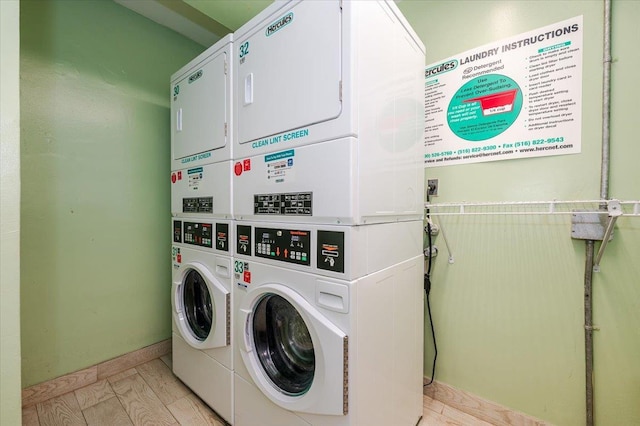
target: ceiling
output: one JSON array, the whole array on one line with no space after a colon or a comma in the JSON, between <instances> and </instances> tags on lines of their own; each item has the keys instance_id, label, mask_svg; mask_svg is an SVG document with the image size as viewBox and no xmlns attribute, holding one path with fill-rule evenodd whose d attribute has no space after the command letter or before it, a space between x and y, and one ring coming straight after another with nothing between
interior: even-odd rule
<instances>
[{"instance_id":1,"label":"ceiling","mask_svg":"<svg viewBox=\"0 0 640 426\"><path fill-rule=\"evenodd\" d=\"M228 33L233 32L269 5L273 0L114 0L115 2L183 35L206 47L210 46Z\"/></svg>"}]
</instances>

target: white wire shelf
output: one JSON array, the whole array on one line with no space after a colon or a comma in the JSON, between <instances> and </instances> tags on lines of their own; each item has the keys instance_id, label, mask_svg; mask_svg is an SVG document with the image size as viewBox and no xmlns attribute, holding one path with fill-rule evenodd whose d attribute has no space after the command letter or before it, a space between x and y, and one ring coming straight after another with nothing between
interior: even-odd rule
<instances>
[{"instance_id":1,"label":"white wire shelf","mask_svg":"<svg viewBox=\"0 0 640 426\"><path fill-rule=\"evenodd\" d=\"M623 216L632 217L640 217L640 200L630 201L622 201L615 199L610 200L536 201L508 202L468 202L446 203L426 203L425 207L429 216L498 215L575 215L572 221L584 214L589 215L602 215L601 220L605 221L602 238L588 238L602 241L594 262L594 271L600 271L600 261L609 242L617 219ZM441 222L440 226L449 255L449 263L454 264L454 258L447 240ZM586 239L579 235L571 238Z\"/></svg>"},{"instance_id":2,"label":"white wire shelf","mask_svg":"<svg viewBox=\"0 0 640 426\"><path fill-rule=\"evenodd\" d=\"M445 203L426 203L425 208L429 210L429 215L436 216L477 215L569 215L583 213L610 215L610 205L619 204L620 211L619 216L640 217L640 200L629 201L611 200L581 200L563 201L553 200L551 201L492 202L467 202Z\"/></svg>"}]
</instances>

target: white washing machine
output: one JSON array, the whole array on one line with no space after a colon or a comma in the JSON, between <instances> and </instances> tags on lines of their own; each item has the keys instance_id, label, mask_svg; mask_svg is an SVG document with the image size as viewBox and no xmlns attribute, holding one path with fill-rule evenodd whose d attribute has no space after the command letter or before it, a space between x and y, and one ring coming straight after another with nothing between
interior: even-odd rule
<instances>
[{"instance_id":1,"label":"white washing machine","mask_svg":"<svg viewBox=\"0 0 640 426\"><path fill-rule=\"evenodd\" d=\"M424 90L425 51L422 43L392 1L336 1L276 1L234 33L234 82L235 88L233 154L234 218L243 220L354 225L401 220L420 220L423 214L424 195L423 168Z\"/></svg>"},{"instance_id":2,"label":"white washing machine","mask_svg":"<svg viewBox=\"0 0 640 426\"><path fill-rule=\"evenodd\" d=\"M242 253L234 257L234 382L235 426L286 426L301 425L327 426L386 425L415 425L422 415L423 317L423 257L421 251L421 221L354 227L237 222L236 253Z\"/></svg>"},{"instance_id":3,"label":"white washing machine","mask_svg":"<svg viewBox=\"0 0 640 426\"><path fill-rule=\"evenodd\" d=\"M232 110L233 98L231 53L233 48L232 35L227 35L171 76L171 150L172 214L195 217L204 215L221 218L232 218L231 192L232 154Z\"/></svg>"},{"instance_id":4,"label":"white washing machine","mask_svg":"<svg viewBox=\"0 0 640 426\"><path fill-rule=\"evenodd\" d=\"M234 388L235 410L235 426L278 426L311 425L317 426L396 425L414 426L422 416L422 388L423 338L422 255L403 262L353 281L340 280L251 261L235 261L238 272L235 279L235 338L236 342Z\"/></svg>"},{"instance_id":5,"label":"white washing machine","mask_svg":"<svg viewBox=\"0 0 640 426\"><path fill-rule=\"evenodd\" d=\"M172 260L173 268L172 303L172 349L174 373L206 403L228 422L233 423L233 394L232 293L231 289L232 273L232 221L202 221L189 218L173 218L173 232Z\"/></svg>"}]
</instances>

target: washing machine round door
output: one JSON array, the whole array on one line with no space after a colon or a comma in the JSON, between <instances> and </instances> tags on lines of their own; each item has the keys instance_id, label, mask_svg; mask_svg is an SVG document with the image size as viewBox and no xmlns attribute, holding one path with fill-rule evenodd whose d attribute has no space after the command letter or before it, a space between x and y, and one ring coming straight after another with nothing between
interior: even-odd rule
<instances>
[{"instance_id":1,"label":"washing machine round door","mask_svg":"<svg viewBox=\"0 0 640 426\"><path fill-rule=\"evenodd\" d=\"M284 298L276 294L265 294L256 305L253 317L253 338L256 354L264 371L275 386L287 395L296 396L306 393L312 385L316 366L313 342L305 321L295 307Z\"/></svg>"},{"instance_id":2,"label":"washing machine round door","mask_svg":"<svg viewBox=\"0 0 640 426\"><path fill-rule=\"evenodd\" d=\"M204 279L196 270L191 269L187 274L184 281L182 299L186 320L189 330L194 338L199 341L204 341L209 335L211 330L213 319L213 307L210 294Z\"/></svg>"},{"instance_id":3,"label":"washing machine round door","mask_svg":"<svg viewBox=\"0 0 640 426\"><path fill-rule=\"evenodd\" d=\"M173 299L175 323L181 335L188 344L197 349L207 349L226 346L230 345L230 294L205 266L198 263L192 263L185 266L178 280L174 284Z\"/></svg>"},{"instance_id":4,"label":"washing machine round door","mask_svg":"<svg viewBox=\"0 0 640 426\"><path fill-rule=\"evenodd\" d=\"M238 321L237 334L237 349L253 382L267 398L277 405L287 410L303 413L326 415L343 415L348 413L349 375L348 336L330 319L290 286L274 283L263 283L250 290L238 305L236 316Z\"/></svg>"}]
</instances>

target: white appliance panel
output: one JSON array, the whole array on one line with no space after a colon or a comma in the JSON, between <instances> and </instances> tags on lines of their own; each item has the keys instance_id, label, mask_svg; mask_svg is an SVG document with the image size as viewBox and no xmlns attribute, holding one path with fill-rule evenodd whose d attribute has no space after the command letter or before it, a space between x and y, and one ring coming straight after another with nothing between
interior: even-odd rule
<instances>
[{"instance_id":1,"label":"white appliance panel","mask_svg":"<svg viewBox=\"0 0 640 426\"><path fill-rule=\"evenodd\" d=\"M292 148L274 153L254 156L234 164L234 196L233 203L234 217L239 220L246 220L349 225L418 220L423 216L424 203L422 193L424 186L421 158L416 149L417 143L409 147L397 148L376 134L366 142L368 146L366 150L361 147L362 141L355 138L345 138ZM310 200L303 203L293 201L293 205L284 198L293 195L303 195ZM280 207L272 206L274 195Z\"/></svg>"},{"instance_id":2,"label":"white appliance panel","mask_svg":"<svg viewBox=\"0 0 640 426\"><path fill-rule=\"evenodd\" d=\"M385 13L386 5L378 2L369 2L367 17L367 28L385 28L385 31L371 31L358 33L358 51L367 52L366 67L357 68L357 79L360 83L359 100L358 104L360 109L358 163L360 167L360 178L363 183L360 188L362 216L375 216L384 217L386 212L392 215L406 216L421 210L424 203L424 173L423 164L424 142L423 136L424 120L424 55L402 25L400 16ZM374 79L381 79L384 75L384 84L377 84ZM380 54L370 50L380 46ZM371 69L376 69L376 74L372 76Z\"/></svg>"},{"instance_id":3,"label":"white appliance panel","mask_svg":"<svg viewBox=\"0 0 640 426\"><path fill-rule=\"evenodd\" d=\"M235 411L235 421L234 426L312 426L293 412L283 410L271 402L250 380L245 379L239 375L234 374L234 401L240 401L239 405L240 409Z\"/></svg>"},{"instance_id":4,"label":"white appliance panel","mask_svg":"<svg viewBox=\"0 0 640 426\"><path fill-rule=\"evenodd\" d=\"M301 223L306 222L344 224L352 224L359 213L356 209L359 203L357 191L358 177L357 173L358 167L355 151L357 141L351 138L337 140L290 149L273 154L259 155L250 158L250 170L234 173L234 204L235 218L239 220L254 220ZM293 194L291 193L310 195L310 200L297 209L290 203L280 211L268 209L270 201L258 201L261 195L267 196L273 194ZM283 204L287 201L283 198L280 202Z\"/></svg>"},{"instance_id":5,"label":"white appliance panel","mask_svg":"<svg viewBox=\"0 0 640 426\"><path fill-rule=\"evenodd\" d=\"M233 371L223 365L204 351L196 350L186 343L179 333L173 332L172 337L172 366L174 374L179 378L203 400L206 404L215 409L216 413L229 422L233 424Z\"/></svg>"},{"instance_id":6,"label":"white appliance panel","mask_svg":"<svg viewBox=\"0 0 640 426\"><path fill-rule=\"evenodd\" d=\"M230 58L233 49L232 35L228 35L191 61L171 77L171 169L175 170L215 162L229 160L231 156L231 125L232 87L231 83L232 73Z\"/></svg>"},{"instance_id":7,"label":"white appliance panel","mask_svg":"<svg viewBox=\"0 0 640 426\"><path fill-rule=\"evenodd\" d=\"M341 12L338 2L316 1L305 1L284 9L277 9L244 34L236 36L234 60L237 72L237 141L242 144L284 131L303 127L337 117L341 111L340 88L341 78Z\"/></svg>"},{"instance_id":8,"label":"white appliance panel","mask_svg":"<svg viewBox=\"0 0 640 426\"><path fill-rule=\"evenodd\" d=\"M307 424L318 426L356 426L362 424L391 424L414 426L422 415L423 307L422 277L424 260L420 255L359 279L351 281L336 280L250 261L242 263L246 270L234 273L234 303L238 312L247 311L235 318L235 332L237 347L235 354L235 416L237 425L253 425L259 419L277 418L279 426L295 426ZM316 363L327 367L338 377L341 370L340 364L348 360L347 399L343 414L317 414L317 408L330 409L330 400L322 399L320 391L306 406L300 402L317 386L324 390L331 390L331 385L323 382L323 376L316 377L309 392L301 397L285 398L271 383L260 380L262 367L251 359L251 339L247 340L246 323L258 294L281 294L302 312L315 312L304 316L308 329L323 329L330 323L348 337L348 346L341 359L338 345L332 344L326 336L316 335ZM347 309L326 306L317 295L324 292L343 301Z\"/></svg>"},{"instance_id":9,"label":"white appliance panel","mask_svg":"<svg viewBox=\"0 0 640 426\"><path fill-rule=\"evenodd\" d=\"M352 280L377 272L413 257L422 255L423 221L415 221L353 226L251 222L237 221L234 224L234 258L243 261L252 261L332 278ZM295 262L290 258L295 254ZM285 250L291 251L288 256ZM305 238L300 237L305 234Z\"/></svg>"},{"instance_id":10,"label":"white appliance panel","mask_svg":"<svg viewBox=\"0 0 640 426\"><path fill-rule=\"evenodd\" d=\"M220 103L220 97L224 98L228 97L225 73L226 53L223 52L211 58L190 75L186 76L174 84L174 101L172 105L175 111L172 115L174 143L173 156L175 160L223 147L226 143L225 126L227 118L224 103ZM176 88L179 93L175 94Z\"/></svg>"},{"instance_id":11,"label":"white appliance panel","mask_svg":"<svg viewBox=\"0 0 640 426\"><path fill-rule=\"evenodd\" d=\"M172 215L178 215L188 217L201 217L228 219L232 219L232 187L233 183L231 177L233 163L229 160L220 162L201 165L171 171L171 207Z\"/></svg>"}]
</instances>

